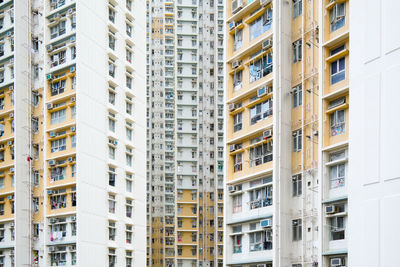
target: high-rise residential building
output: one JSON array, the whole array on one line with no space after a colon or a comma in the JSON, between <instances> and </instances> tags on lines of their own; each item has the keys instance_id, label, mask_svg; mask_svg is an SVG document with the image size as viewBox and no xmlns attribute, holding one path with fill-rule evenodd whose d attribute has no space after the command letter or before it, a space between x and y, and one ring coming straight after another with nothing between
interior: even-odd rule
<instances>
[{"instance_id":1,"label":"high-rise residential building","mask_svg":"<svg viewBox=\"0 0 400 267\"><path fill-rule=\"evenodd\" d=\"M147 2L147 116L148 136L147 143L148 167L147 178L148 266L222 266L223 248L223 139L224 45L224 4L222 0L187 0L167 1L153 0Z\"/></svg>"},{"instance_id":2,"label":"high-rise residential building","mask_svg":"<svg viewBox=\"0 0 400 267\"><path fill-rule=\"evenodd\" d=\"M145 2L125 0L32 0L28 1L2 0L0 4L0 266L145 266L145 254L145 211L145 117L145 70L139 66L145 59Z\"/></svg>"},{"instance_id":3,"label":"high-rise residential building","mask_svg":"<svg viewBox=\"0 0 400 267\"><path fill-rule=\"evenodd\" d=\"M228 0L226 8L226 49L227 53L226 78L227 109L226 114L226 164L225 261L227 266L256 267L261 266L324 267L347 266L347 246L348 234L347 227L348 207L347 202L348 182L349 86L349 1L329 0L292 0L288 1L268 0Z\"/></svg>"}]
</instances>

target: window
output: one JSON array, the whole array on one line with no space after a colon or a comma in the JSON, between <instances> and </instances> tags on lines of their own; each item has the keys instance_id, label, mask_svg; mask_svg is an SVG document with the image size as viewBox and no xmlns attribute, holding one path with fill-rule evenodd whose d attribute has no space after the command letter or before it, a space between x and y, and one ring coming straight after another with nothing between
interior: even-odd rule
<instances>
[{"instance_id":1,"label":"window","mask_svg":"<svg viewBox=\"0 0 400 267\"><path fill-rule=\"evenodd\" d=\"M113 249L109 248L108 258L109 260L109 267L115 267L116 265L117 260L116 253L115 249Z\"/></svg>"},{"instance_id":2,"label":"window","mask_svg":"<svg viewBox=\"0 0 400 267\"><path fill-rule=\"evenodd\" d=\"M295 108L302 105L302 85L300 84L295 87L294 87L292 92L293 100L293 108Z\"/></svg>"},{"instance_id":3,"label":"window","mask_svg":"<svg viewBox=\"0 0 400 267\"><path fill-rule=\"evenodd\" d=\"M302 240L302 221L301 219L297 219L292 221L292 241L298 241Z\"/></svg>"},{"instance_id":4,"label":"window","mask_svg":"<svg viewBox=\"0 0 400 267\"><path fill-rule=\"evenodd\" d=\"M132 139L132 130L130 128L126 127L126 138L131 141Z\"/></svg>"},{"instance_id":5,"label":"window","mask_svg":"<svg viewBox=\"0 0 400 267\"><path fill-rule=\"evenodd\" d=\"M331 63L331 84L334 84L341 81L345 79L345 57L343 57Z\"/></svg>"},{"instance_id":6,"label":"window","mask_svg":"<svg viewBox=\"0 0 400 267\"><path fill-rule=\"evenodd\" d=\"M299 39L292 44L293 48L293 63L300 62L302 59L302 41L303 40Z\"/></svg>"},{"instance_id":7,"label":"window","mask_svg":"<svg viewBox=\"0 0 400 267\"><path fill-rule=\"evenodd\" d=\"M233 240L233 253L242 253L242 235L240 234L238 235L234 235L232 236Z\"/></svg>"},{"instance_id":8,"label":"window","mask_svg":"<svg viewBox=\"0 0 400 267\"><path fill-rule=\"evenodd\" d=\"M1 177L0 180L0 189L4 189L5 181L4 183L5 178L3 177Z\"/></svg>"},{"instance_id":9,"label":"window","mask_svg":"<svg viewBox=\"0 0 400 267\"><path fill-rule=\"evenodd\" d=\"M76 147L76 135L72 135L71 138L71 147L74 148Z\"/></svg>"},{"instance_id":10,"label":"window","mask_svg":"<svg viewBox=\"0 0 400 267\"><path fill-rule=\"evenodd\" d=\"M132 226L130 225L126 225L126 242L127 244L131 244L132 242L132 234L133 236Z\"/></svg>"},{"instance_id":11,"label":"window","mask_svg":"<svg viewBox=\"0 0 400 267\"><path fill-rule=\"evenodd\" d=\"M233 157L234 161L233 159L234 167L234 172L242 171L242 153L240 152L241 153L236 153Z\"/></svg>"},{"instance_id":12,"label":"window","mask_svg":"<svg viewBox=\"0 0 400 267\"><path fill-rule=\"evenodd\" d=\"M60 52L55 54L51 56L51 67L55 67L59 65L64 64L66 61L66 51L64 50L65 51L60 51Z\"/></svg>"},{"instance_id":13,"label":"window","mask_svg":"<svg viewBox=\"0 0 400 267\"><path fill-rule=\"evenodd\" d=\"M329 228L330 229L331 237L330 237L332 241L337 240L341 240L345 239L345 217L343 216L335 216L331 218L329 218L330 225Z\"/></svg>"},{"instance_id":14,"label":"window","mask_svg":"<svg viewBox=\"0 0 400 267\"><path fill-rule=\"evenodd\" d=\"M116 96L114 92L110 91L109 92L109 103L113 105L115 105L115 98Z\"/></svg>"},{"instance_id":15,"label":"window","mask_svg":"<svg viewBox=\"0 0 400 267\"><path fill-rule=\"evenodd\" d=\"M272 161L273 157L272 152L272 141L269 142L261 144L250 148L250 167L252 167ZM255 138L257 139L253 139L253 140L257 140L260 138ZM257 141L253 141L254 143Z\"/></svg>"},{"instance_id":16,"label":"window","mask_svg":"<svg viewBox=\"0 0 400 267\"><path fill-rule=\"evenodd\" d=\"M51 182L57 181L64 180L66 176L66 167L54 167L56 168L51 168Z\"/></svg>"},{"instance_id":17,"label":"window","mask_svg":"<svg viewBox=\"0 0 400 267\"><path fill-rule=\"evenodd\" d=\"M109 240L114 241L115 241L116 233L116 223L112 221L109 221L109 225L108 230Z\"/></svg>"},{"instance_id":18,"label":"window","mask_svg":"<svg viewBox=\"0 0 400 267\"><path fill-rule=\"evenodd\" d=\"M132 57L133 55L131 51L127 49L126 50L126 60L130 63L132 63Z\"/></svg>"},{"instance_id":19,"label":"window","mask_svg":"<svg viewBox=\"0 0 400 267\"><path fill-rule=\"evenodd\" d=\"M109 48L113 50L115 50L115 44L116 40L114 34L115 33L109 32Z\"/></svg>"},{"instance_id":20,"label":"window","mask_svg":"<svg viewBox=\"0 0 400 267\"><path fill-rule=\"evenodd\" d=\"M57 209L66 208L66 200L67 196L65 193L65 189L61 190L62 189L58 190L58 193L64 193L62 194L52 195L50 198L51 209ZM55 191L57 190L53 190L53 192Z\"/></svg>"},{"instance_id":21,"label":"window","mask_svg":"<svg viewBox=\"0 0 400 267\"><path fill-rule=\"evenodd\" d=\"M109 167L108 175L109 177L109 183L107 183L111 186L115 186L116 181L116 177L115 168L110 166Z\"/></svg>"},{"instance_id":22,"label":"window","mask_svg":"<svg viewBox=\"0 0 400 267\"><path fill-rule=\"evenodd\" d=\"M241 48L242 47L243 39L242 41L243 36L241 35L243 35L243 31L241 30L236 31L235 29L235 33L233 37L233 41L234 45L233 46L234 50L237 50Z\"/></svg>"},{"instance_id":23,"label":"window","mask_svg":"<svg viewBox=\"0 0 400 267\"><path fill-rule=\"evenodd\" d=\"M58 251L51 253L50 256L51 266L62 266L66 265L67 262L66 257L67 253L66 252L66 247L64 246L62 247L56 247Z\"/></svg>"},{"instance_id":24,"label":"window","mask_svg":"<svg viewBox=\"0 0 400 267\"><path fill-rule=\"evenodd\" d=\"M298 16L302 15L302 0L293 0L293 18L297 18Z\"/></svg>"},{"instance_id":25,"label":"window","mask_svg":"<svg viewBox=\"0 0 400 267\"><path fill-rule=\"evenodd\" d=\"M113 22L114 24L115 22L115 11L113 9L109 8L109 21Z\"/></svg>"},{"instance_id":26,"label":"window","mask_svg":"<svg viewBox=\"0 0 400 267\"><path fill-rule=\"evenodd\" d=\"M126 251L126 267L132 267L132 251Z\"/></svg>"},{"instance_id":27,"label":"window","mask_svg":"<svg viewBox=\"0 0 400 267\"><path fill-rule=\"evenodd\" d=\"M250 63L249 72L250 79L250 83L254 82L271 73L273 69L272 57L272 53L269 53L264 55L259 59L255 61L253 59ZM255 58L256 55L251 56ZM259 52L255 53L258 54L258 53Z\"/></svg>"},{"instance_id":28,"label":"window","mask_svg":"<svg viewBox=\"0 0 400 267\"><path fill-rule=\"evenodd\" d=\"M132 78L130 76L126 76L126 87L130 89L132 89Z\"/></svg>"},{"instance_id":29,"label":"window","mask_svg":"<svg viewBox=\"0 0 400 267\"><path fill-rule=\"evenodd\" d=\"M242 112L239 113L234 115L233 118L234 132L239 131L242 129Z\"/></svg>"},{"instance_id":30,"label":"window","mask_svg":"<svg viewBox=\"0 0 400 267\"><path fill-rule=\"evenodd\" d=\"M126 199L126 217L132 218L132 214L133 208L132 200L130 199Z\"/></svg>"},{"instance_id":31,"label":"window","mask_svg":"<svg viewBox=\"0 0 400 267\"><path fill-rule=\"evenodd\" d=\"M242 70L238 70L240 71L235 71L233 74L233 85L234 91L240 90L242 87Z\"/></svg>"},{"instance_id":32,"label":"window","mask_svg":"<svg viewBox=\"0 0 400 267\"><path fill-rule=\"evenodd\" d=\"M52 39L53 39L61 35L65 34L66 30L66 21L60 21L60 23L50 28L51 38Z\"/></svg>"},{"instance_id":33,"label":"window","mask_svg":"<svg viewBox=\"0 0 400 267\"><path fill-rule=\"evenodd\" d=\"M115 213L115 208L116 204L115 195L113 195L109 194L108 198L109 208L109 213Z\"/></svg>"},{"instance_id":34,"label":"window","mask_svg":"<svg viewBox=\"0 0 400 267\"><path fill-rule=\"evenodd\" d=\"M233 213L237 213L242 211L242 194L240 194L232 196L233 209Z\"/></svg>"},{"instance_id":35,"label":"window","mask_svg":"<svg viewBox=\"0 0 400 267\"><path fill-rule=\"evenodd\" d=\"M337 110L333 112L330 116L330 130L331 136L334 136L339 135L345 132L345 110L343 109L341 110Z\"/></svg>"},{"instance_id":36,"label":"window","mask_svg":"<svg viewBox=\"0 0 400 267\"><path fill-rule=\"evenodd\" d=\"M130 167L132 167L132 155L128 153L126 153L126 165Z\"/></svg>"},{"instance_id":37,"label":"window","mask_svg":"<svg viewBox=\"0 0 400 267\"><path fill-rule=\"evenodd\" d=\"M115 132L115 120L114 120L110 118L108 120L109 124L108 122L109 128L109 129L111 132Z\"/></svg>"},{"instance_id":38,"label":"window","mask_svg":"<svg viewBox=\"0 0 400 267\"><path fill-rule=\"evenodd\" d=\"M126 174L126 191L128 192L132 192L132 175L130 174Z\"/></svg>"},{"instance_id":39,"label":"window","mask_svg":"<svg viewBox=\"0 0 400 267\"><path fill-rule=\"evenodd\" d=\"M256 231L258 232L253 232L249 234L250 244L250 251L259 251L264 250L265 231Z\"/></svg>"},{"instance_id":40,"label":"window","mask_svg":"<svg viewBox=\"0 0 400 267\"><path fill-rule=\"evenodd\" d=\"M128 102L126 102L126 113L131 115L132 113L132 104Z\"/></svg>"},{"instance_id":41,"label":"window","mask_svg":"<svg viewBox=\"0 0 400 267\"><path fill-rule=\"evenodd\" d=\"M256 38L271 28L272 22L272 9L269 8L264 11L263 15L258 18L250 24L250 40L252 40Z\"/></svg>"},{"instance_id":42,"label":"window","mask_svg":"<svg viewBox=\"0 0 400 267\"><path fill-rule=\"evenodd\" d=\"M292 134L293 142L293 152L297 152L302 150L302 130L300 129L296 131L295 130Z\"/></svg>"},{"instance_id":43,"label":"window","mask_svg":"<svg viewBox=\"0 0 400 267\"><path fill-rule=\"evenodd\" d=\"M346 11L345 4L344 2L342 3L338 3L334 5L330 11L330 28L331 32L335 31L337 30L345 25L345 19Z\"/></svg>"},{"instance_id":44,"label":"window","mask_svg":"<svg viewBox=\"0 0 400 267\"><path fill-rule=\"evenodd\" d=\"M272 187L271 183L272 179L271 177L267 177L269 178L260 179L256 181L252 181L250 184L250 187L254 187L256 186L258 187L256 188L248 191L249 193L250 200L249 205L250 205L250 209L256 209L269 206L272 205ZM265 184L265 186L259 187L257 186L263 185L261 184Z\"/></svg>"},{"instance_id":45,"label":"window","mask_svg":"<svg viewBox=\"0 0 400 267\"><path fill-rule=\"evenodd\" d=\"M66 81L64 80L60 80L60 81L52 83L51 86L51 96L53 96L63 93L65 89L65 85Z\"/></svg>"},{"instance_id":46,"label":"window","mask_svg":"<svg viewBox=\"0 0 400 267\"><path fill-rule=\"evenodd\" d=\"M297 196L301 196L302 194L302 176L303 175L300 174L292 176L292 195L293 197Z\"/></svg>"},{"instance_id":47,"label":"window","mask_svg":"<svg viewBox=\"0 0 400 267\"><path fill-rule=\"evenodd\" d=\"M251 125L252 125L260 121L265 119L271 115L272 115L272 107L273 103L272 102L272 98L269 98L269 99L261 103L257 104L250 108L250 117Z\"/></svg>"},{"instance_id":48,"label":"window","mask_svg":"<svg viewBox=\"0 0 400 267\"><path fill-rule=\"evenodd\" d=\"M113 62L109 62L109 74L111 77L115 77L115 71L116 67L114 63Z\"/></svg>"},{"instance_id":49,"label":"window","mask_svg":"<svg viewBox=\"0 0 400 267\"><path fill-rule=\"evenodd\" d=\"M62 109L51 113L51 125L63 122L66 120L66 109Z\"/></svg>"},{"instance_id":50,"label":"window","mask_svg":"<svg viewBox=\"0 0 400 267\"><path fill-rule=\"evenodd\" d=\"M132 8L132 0L126 0L126 7L130 12Z\"/></svg>"},{"instance_id":51,"label":"window","mask_svg":"<svg viewBox=\"0 0 400 267\"><path fill-rule=\"evenodd\" d=\"M60 139L56 139L58 140L51 141L51 153L57 152L61 151L66 150L66 138L62 138Z\"/></svg>"},{"instance_id":52,"label":"window","mask_svg":"<svg viewBox=\"0 0 400 267\"><path fill-rule=\"evenodd\" d=\"M330 168L329 172L330 184L330 189L342 187L345 185L346 162L339 162L341 163L334 164L329 167ZM330 155L330 160L331 162L343 160L345 159L345 151L338 151L340 152L335 152Z\"/></svg>"}]
</instances>

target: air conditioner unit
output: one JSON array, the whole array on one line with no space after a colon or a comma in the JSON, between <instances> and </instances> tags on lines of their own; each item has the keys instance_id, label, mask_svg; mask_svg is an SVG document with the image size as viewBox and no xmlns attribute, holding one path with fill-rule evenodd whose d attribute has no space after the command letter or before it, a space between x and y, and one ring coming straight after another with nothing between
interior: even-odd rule
<instances>
[{"instance_id":1,"label":"air conditioner unit","mask_svg":"<svg viewBox=\"0 0 400 267\"><path fill-rule=\"evenodd\" d=\"M265 264L257 264L257 267L267 267L267 265Z\"/></svg>"},{"instance_id":2,"label":"air conditioner unit","mask_svg":"<svg viewBox=\"0 0 400 267\"><path fill-rule=\"evenodd\" d=\"M331 258L330 261L330 266L333 267L343 266L342 262L342 258Z\"/></svg>"},{"instance_id":3,"label":"air conditioner unit","mask_svg":"<svg viewBox=\"0 0 400 267\"><path fill-rule=\"evenodd\" d=\"M50 110L53 108L53 104L52 103L48 103L47 105L47 109Z\"/></svg>"},{"instance_id":4,"label":"air conditioner unit","mask_svg":"<svg viewBox=\"0 0 400 267\"><path fill-rule=\"evenodd\" d=\"M47 80L51 80L52 78L52 74L47 74L46 77Z\"/></svg>"},{"instance_id":5,"label":"air conditioner unit","mask_svg":"<svg viewBox=\"0 0 400 267\"><path fill-rule=\"evenodd\" d=\"M76 221L76 217L75 216L71 216L71 221Z\"/></svg>"},{"instance_id":6,"label":"air conditioner unit","mask_svg":"<svg viewBox=\"0 0 400 267\"><path fill-rule=\"evenodd\" d=\"M272 2L272 0L260 0L260 4L261 6L265 6Z\"/></svg>"},{"instance_id":7,"label":"air conditioner unit","mask_svg":"<svg viewBox=\"0 0 400 267\"><path fill-rule=\"evenodd\" d=\"M236 61L233 61L232 64L232 68L234 69L239 67L240 63L237 59Z\"/></svg>"},{"instance_id":8,"label":"air conditioner unit","mask_svg":"<svg viewBox=\"0 0 400 267\"><path fill-rule=\"evenodd\" d=\"M333 205L329 205L325 207L325 210L326 214L332 214L336 212L336 207Z\"/></svg>"},{"instance_id":9,"label":"air conditioner unit","mask_svg":"<svg viewBox=\"0 0 400 267\"><path fill-rule=\"evenodd\" d=\"M267 94L267 89L264 85L264 87L258 88L257 91L257 97L261 97Z\"/></svg>"},{"instance_id":10,"label":"air conditioner unit","mask_svg":"<svg viewBox=\"0 0 400 267\"><path fill-rule=\"evenodd\" d=\"M46 46L46 50L49 52L53 50L53 46L51 44Z\"/></svg>"},{"instance_id":11,"label":"air conditioner unit","mask_svg":"<svg viewBox=\"0 0 400 267\"><path fill-rule=\"evenodd\" d=\"M47 194L50 195L54 194L53 193L53 191L51 190L47 190ZM51 223L51 218L50 221Z\"/></svg>"},{"instance_id":12,"label":"air conditioner unit","mask_svg":"<svg viewBox=\"0 0 400 267\"><path fill-rule=\"evenodd\" d=\"M13 64L14 62L14 58L12 58L14 57L10 58L10 63Z\"/></svg>"},{"instance_id":13,"label":"air conditioner unit","mask_svg":"<svg viewBox=\"0 0 400 267\"><path fill-rule=\"evenodd\" d=\"M232 3L232 13L235 13L240 10L243 6L243 1L241 0L233 0Z\"/></svg>"},{"instance_id":14,"label":"air conditioner unit","mask_svg":"<svg viewBox=\"0 0 400 267\"><path fill-rule=\"evenodd\" d=\"M13 140L12 142L11 140L6 143L10 146L13 144Z\"/></svg>"},{"instance_id":15,"label":"air conditioner unit","mask_svg":"<svg viewBox=\"0 0 400 267\"><path fill-rule=\"evenodd\" d=\"M346 103L346 98L344 97L337 99L330 102L328 106L328 110L329 109L342 105Z\"/></svg>"},{"instance_id":16,"label":"air conditioner unit","mask_svg":"<svg viewBox=\"0 0 400 267\"><path fill-rule=\"evenodd\" d=\"M229 103L228 109L229 107L229 111L231 111L235 110L235 105L236 104L232 103L230 105Z\"/></svg>"},{"instance_id":17,"label":"air conditioner unit","mask_svg":"<svg viewBox=\"0 0 400 267\"><path fill-rule=\"evenodd\" d=\"M73 36L70 38L70 42L73 43L74 43L76 39L75 40L75 36Z\"/></svg>"},{"instance_id":18,"label":"air conditioner unit","mask_svg":"<svg viewBox=\"0 0 400 267\"><path fill-rule=\"evenodd\" d=\"M55 248L56 247L53 246L49 247L49 251L52 252L56 251L55 250Z\"/></svg>"},{"instance_id":19,"label":"air conditioner unit","mask_svg":"<svg viewBox=\"0 0 400 267\"><path fill-rule=\"evenodd\" d=\"M10 222L9 226L12 228L15 226L14 222Z\"/></svg>"},{"instance_id":20,"label":"air conditioner unit","mask_svg":"<svg viewBox=\"0 0 400 267\"><path fill-rule=\"evenodd\" d=\"M70 128L71 132L75 132L76 130L76 128L77 127L73 126Z\"/></svg>"},{"instance_id":21,"label":"air conditioner unit","mask_svg":"<svg viewBox=\"0 0 400 267\"><path fill-rule=\"evenodd\" d=\"M68 162L73 162L73 157L68 157Z\"/></svg>"},{"instance_id":22,"label":"air conditioner unit","mask_svg":"<svg viewBox=\"0 0 400 267\"><path fill-rule=\"evenodd\" d=\"M51 223L55 223L56 221L56 219L54 218L50 218L49 221ZM50 189L50 191L51 191L51 190Z\"/></svg>"},{"instance_id":23,"label":"air conditioner unit","mask_svg":"<svg viewBox=\"0 0 400 267\"><path fill-rule=\"evenodd\" d=\"M71 8L69 9L68 10L68 14L73 14L73 9Z\"/></svg>"},{"instance_id":24,"label":"air conditioner unit","mask_svg":"<svg viewBox=\"0 0 400 267\"><path fill-rule=\"evenodd\" d=\"M263 229L264 228L272 227L272 219L264 219L266 220L262 220L260 221L260 225Z\"/></svg>"},{"instance_id":25,"label":"air conditioner unit","mask_svg":"<svg viewBox=\"0 0 400 267\"><path fill-rule=\"evenodd\" d=\"M9 116L11 118L15 117L14 116L14 113L10 113Z\"/></svg>"},{"instance_id":26,"label":"air conditioner unit","mask_svg":"<svg viewBox=\"0 0 400 267\"><path fill-rule=\"evenodd\" d=\"M75 102L76 101L76 97L71 97L71 102Z\"/></svg>"},{"instance_id":27,"label":"air conditioner unit","mask_svg":"<svg viewBox=\"0 0 400 267\"><path fill-rule=\"evenodd\" d=\"M263 138L268 138L272 137L272 131L273 130L269 129L263 132Z\"/></svg>"},{"instance_id":28,"label":"air conditioner unit","mask_svg":"<svg viewBox=\"0 0 400 267\"><path fill-rule=\"evenodd\" d=\"M49 160L49 165L52 166L56 164L56 161L54 160Z\"/></svg>"},{"instance_id":29,"label":"air conditioner unit","mask_svg":"<svg viewBox=\"0 0 400 267\"><path fill-rule=\"evenodd\" d=\"M234 145L230 145L229 148L229 152L234 152L236 150L236 146L233 144Z\"/></svg>"},{"instance_id":30,"label":"air conditioner unit","mask_svg":"<svg viewBox=\"0 0 400 267\"><path fill-rule=\"evenodd\" d=\"M49 134L50 138L52 138L56 136L55 132L50 132Z\"/></svg>"},{"instance_id":31,"label":"air conditioner unit","mask_svg":"<svg viewBox=\"0 0 400 267\"><path fill-rule=\"evenodd\" d=\"M75 250L75 246L69 246L68 249L70 251L74 251Z\"/></svg>"},{"instance_id":32,"label":"air conditioner unit","mask_svg":"<svg viewBox=\"0 0 400 267\"><path fill-rule=\"evenodd\" d=\"M229 30L233 30L231 29L235 28L235 22L233 21L229 23Z\"/></svg>"},{"instance_id":33,"label":"air conditioner unit","mask_svg":"<svg viewBox=\"0 0 400 267\"><path fill-rule=\"evenodd\" d=\"M14 255L14 250L10 250L10 255Z\"/></svg>"},{"instance_id":34,"label":"air conditioner unit","mask_svg":"<svg viewBox=\"0 0 400 267\"><path fill-rule=\"evenodd\" d=\"M14 86L12 84L9 88L10 91L14 90Z\"/></svg>"},{"instance_id":35,"label":"air conditioner unit","mask_svg":"<svg viewBox=\"0 0 400 267\"><path fill-rule=\"evenodd\" d=\"M234 186L229 186L228 189L229 192L232 193L236 191Z\"/></svg>"},{"instance_id":36,"label":"air conditioner unit","mask_svg":"<svg viewBox=\"0 0 400 267\"><path fill-rule=\"evenodd\" d=\"M262 48L265 50L266 50L272 47L272 43L271 39L269 39L265 40L262 44Z\"/></svg>"},{"instance_id":37,"label":"air conditioner unit","mask_svg":"<svg viewBox=\"0 0 400 267\"><path fill-rule=\"evenodd\" d=\"M74 66L73 66L71 67L70 68L70 72L75 72L75 70L76 70Z\"/></svg>"},{"instance_id":38,"label":"air conditioner unit","mask_svg":"<svg viewBox=\"0 0 400 267\"><path fill-rule=\"evenodd\" d=\"M11 172L9 173L14 173L14 171L15 171L13 167L12 168L11 167L9 171Z\"/></svg>"}]
</instances>

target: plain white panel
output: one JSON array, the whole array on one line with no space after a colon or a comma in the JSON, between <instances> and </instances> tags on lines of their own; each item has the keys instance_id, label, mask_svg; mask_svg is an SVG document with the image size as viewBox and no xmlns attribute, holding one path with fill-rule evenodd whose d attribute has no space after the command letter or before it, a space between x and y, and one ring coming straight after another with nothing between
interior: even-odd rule
<instances>
[{"instance_id":1,"label":"plain white panel","mask_svg":"<svg viewBox=\"0 0 400 267\"><path fill-rule=\"evenodd\" d=\"M361 232L362 233L361 238L362 241L356 249L357 249L360 254L362 254L362 266L379 266L380 246L380 215L380 203L379 199L372 199L364 202L361 207L361 216L358 218L363 218L363 221L358 221ZM374 252L372 253L362 253L366 251ZM372 213L375 216L371 216ZM350 235L352 234L350 231Z\"/></svg>"},{"instance_id":2,"label":"plain white panel","mask_svg":"<svg viewBox=\"0 0 400 267\"><path fill-rule=\"evenodd\" d=\"M381 218L382 222L381 229L382 232L381 237L381 252L382 256L381 265L382 267L397 266L399 265L399 259L398 252L400 232L399 221L400 217L399 213L400 199L400 194L395 196L390 196L382 199L382 214ZM372 228L371 231L375 231L377 230ZM373 266L372 264L367 266Z\"/></svg>"},{"instance_id":3,"label":"plain white panel","mask_svg":"<svg viewBox=\"0 0 400 267\"><path fill-rule=\"evenodd\" d=\"M379 139L379 127L375 127L379 124L380 116L380 100L381 84L380 73L371 76L367 77L366 76L364 88L364 99L366 100L375 99L374 104L364 101L355 107L357 108L363 106L363 122L364 126L363 133L363 145L364 153L362 154L364 161L364 166L363 170L364 174L363 179L363 185L378 182L379 182L379 148L380 144Z\"/></svg>"},{"instance_id":4,"label":"plain white panel","mask_svg":"<svg viewBox=\"0 0 400 267\"><path fill-rule=\"evenodd\" d=\"M396 49L400 48L400 44L399 23L399 19L400 1L396 0L384 0L382 4L383 10L382 14L383 22L383 28L382 26L383 33L383 37L384 53L388 53ZM372 13L368 15L372 21L376 21L376 13L372 11Z\"/></svg>"},{"instance_id":5,"label":"plain white panel","mask_svg":"<svg viewBox=\"0 0 400 267\"><path fill-rule=\"evenodd\" d=\"M391 68L384 72L383 77L383 86L381 94L381 168L382 179L386 180L400 177L399 150L400 152L400 124L397 116L393 116L398 113L398 101L400 98L400 90L398 90L400 82L400 65ZM375 99L371 99L371 106L374 106Z\"/></svg>"},{"instance_id":6,"label":"plain white panel","mask_svg":"<svg viewBox=\"0 0 400 267\"><path fill-rule=\"evenodd\" d=\"M366 4L361 7L363 10L364 19L366 27L363 27L364 33L364 37L365 51L369 51L368 53L364 53L365 58L365 62L373 60L379 58L381 53L381 0L366 0ZM371 14L374 14L373 19L371 19Z\"/></svg>"}]
</instances>

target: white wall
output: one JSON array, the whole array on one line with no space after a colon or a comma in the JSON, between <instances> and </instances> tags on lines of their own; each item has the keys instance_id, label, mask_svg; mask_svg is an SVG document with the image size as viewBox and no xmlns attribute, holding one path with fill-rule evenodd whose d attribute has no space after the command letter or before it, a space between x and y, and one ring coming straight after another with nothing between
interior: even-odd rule
<instances>
[{"instance_id":1,"label":"white wall","mask_svg":"<svg viewBox=\"0 0 400 267\"><path fill-rule=\"evenodd\" d=\"M395 0L369 0L367 1L350 1L350 30L351 34L350 43L350 99L351 103L350 124L350 152L351 163L349 167L349 261L348 266L371 266L382 267L398 265L398 239L400 232L398 225L400 200L400 169L399 160L400 142L398 138L400 134L400 126L398 116L398 107L400 76L400 32L398 26L398 11L400 7L400 2Z\"/></svg>"}]
</instances>

